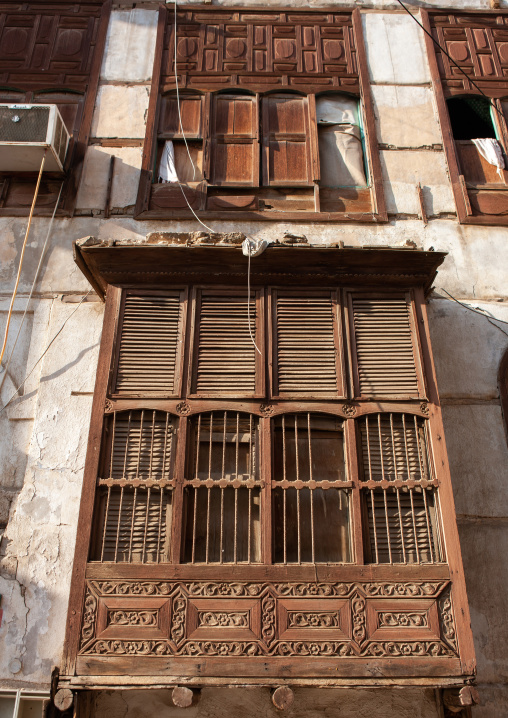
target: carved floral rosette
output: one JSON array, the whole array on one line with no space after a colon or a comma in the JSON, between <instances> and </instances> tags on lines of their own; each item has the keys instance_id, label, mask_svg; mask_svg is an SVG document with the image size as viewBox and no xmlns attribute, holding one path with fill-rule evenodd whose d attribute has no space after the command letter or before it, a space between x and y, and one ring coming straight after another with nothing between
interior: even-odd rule
<instances>
[{"instance_id":1,"label":"carved floral rosette","mask_svg":"<svg viewBox=\"0 0 508 718\"><path fill-rule=\"evenodd\" d=\"M407 582L334 582L259 583L206 581L198 582L92 580L88 584L84 607L80 652L87 655L114 656L198 656L229 657L234 656L309 657L313 656L354 658L377 657L454 657L457 653L454 618L449 583L445 581ZM97 614L100 601L114 603L115 608L106 612L111 618L107 631L128 625L138 631L158 625L154 603L170 605L168 634L159 638L135 636L131 639L98 632ZM422 636L421 640L404 640L404 630L429 630L424 608L420 611L415 608L413 598L437 604L440 637ZM368 626L368 604L380 600L384 607L377 613L380 630L400 631L400 640L376 640ZM240 640L239 634L228 636L228 631L246 631L252 637L251 614L257 604L259 610L260 630L255 639ZM340 617L341 612L346 612L351 629L350 635L318 632L340 631ZM279 604L287 613L286 630L279 625ZM189 618L196 601L196 626L191 630ZM198 638L198 631L211 631L215 637ZM132 600L139 596L140 609L132 609ZM299 640L293 640L301 630L308 632ZM317 599L315 610L308 599ZM128 608L120 607L124 596ZM321 600L326 601L327 609L322 609ZM409 599L412 608L405 607ZM232 607L232 599L239 599ZM223 597L226 603L218 605ZM290 609L283 608L287 601ZM384 604L393 599L389 607Z\"/></svg>"}]
</instances>

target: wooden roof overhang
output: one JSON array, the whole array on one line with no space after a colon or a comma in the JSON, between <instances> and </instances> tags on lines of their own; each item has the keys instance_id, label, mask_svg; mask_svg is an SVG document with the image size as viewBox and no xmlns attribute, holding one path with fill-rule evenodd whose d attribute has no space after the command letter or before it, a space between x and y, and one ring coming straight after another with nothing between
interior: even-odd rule
<instances>
[{"instance_id":1,"label":"wooden roof overhang","mask_svg":"<svg viewBox=\"0 0 508 718\"><path fill-rule=\"evenodd\" d=\"M75 262L101 298L105 298L108 284L157 286L182 283L229 285L242 285L246 282L248 263L240 248L244 235L237 233L229 243L230 235L195 236L200 234L155 233L144 240L104 240L88 237L73 242ZM405 288L420 286L428 293L438 269L446 256L445 252L425 251L409 248L317 246L302 244L290 245L278 242L269 245L263 253L251 260L251 285L280 284L292 286L334 284L345 286L365 285L375 289L387 286Z\"/></svg>"}]
</instances>

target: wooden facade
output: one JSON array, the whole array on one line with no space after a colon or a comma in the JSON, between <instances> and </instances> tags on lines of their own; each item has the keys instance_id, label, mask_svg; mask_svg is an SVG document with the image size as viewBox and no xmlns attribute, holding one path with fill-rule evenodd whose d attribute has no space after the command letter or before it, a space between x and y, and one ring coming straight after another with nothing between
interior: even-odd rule
<instances>
[{"instance_id":1,"label":"wooden facade","mask_svg":"<svg viewBox=\"0 0 508 718\"><path fill-rule=\"evenodd\" d=\"M0 4L0 102L11 104L56 104L71 136L63 173L46 173L41 183L35 210L36 214L52 214L62 188L58 215L68 215L73 211L89 137L111 5L110 0L91 0L75 3L59 0L51 3L35 0L29 3L4 2ZM0 216L23 216L28 214L36 185L37 173L0 173Z\"/></svg>"},{"instance_id":2,"label":"wooden facade","mask_svg":"<svg viewBox=\"0 0 508 718\"><path fill-rule=\"evenodd\" d=\"M138 219L192 217L190 207L204 218L359 221L386 221L380 164L359 11L327 12L323 11L205 7L179 8L176 20L176 49L174 12L161 8L139 191L135 212ZM357 98L363 123L363 152L368 178L366 187L321 187L316 98L322 96ZM180 183L157 183L158 165L165 140L173 142ZM176 81L181 102L181 117L177 113Z\"/></svg>"},{"instance_id":3,"label":"wooden facade","mask_svg":"<svg viewBox=\"0 0 508 718\"><path fill-rule=\"evenodd\" d=\"M484 160L470 141L454 140L446 101L452 97L487 98L492 102L491 118L495 134L505 155L508 149L508 126L506 120L506 99L508 95L507 71L508 55L508 14L499 12L455 13L422 10L423 26L432 37L425 37L434 90L437 103L447 162L459 219L463 224L506 225L508 221L508 174L505 169L498 173L495 167Z\"/></svg>"},{"instance_id":4,"label":"wooden facade","mask_svg":"<svg viewBox=\"0 0 508 718\"><path fill-rule=\"evenodd\" d=\"M135 685L270 683L459 685L474 676L474 656L444 437L427 324L425 295L444 256L434 252L272 246L253 262L250 339L246 292L246 261L236 246L165 246L158 244L107 243L91 239L76 244L76 261L107 301L93 408L71 592L65 661L60 684L76 688Z\"/></svg>"}]
</instances>

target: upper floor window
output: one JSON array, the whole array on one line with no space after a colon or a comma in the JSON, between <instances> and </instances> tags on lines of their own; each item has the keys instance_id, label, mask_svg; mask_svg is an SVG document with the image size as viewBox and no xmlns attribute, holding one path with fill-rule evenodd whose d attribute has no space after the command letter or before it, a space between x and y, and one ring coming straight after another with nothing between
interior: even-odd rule
<instances>
[{"instance_id":1,"label":"upper floor window","mask_svg":"<svg viewBox=\"0 0 508 718\"><path fill-rule=\"evenodd\" d=\"M381 220L385 217L378 152L373 127L373 115L358 13L291 13L290 21L283 12L252 12L235 15L223 8L214 8L212 13L183 9L177 14L176 63L174 48L174 15L168 10L160 10L166 21L166 31L158 36L163 65L155 67L148 121L144 158L136 212L139 218L192 216L189 207L206 217L264 218L300 218ZM179 84L179 102L175 86L175 73Z\"/></svg>"},{"instance_id":2,"label":"upper floor window","mask_svg":"<svg viewBox=\"0 0 508 718\"><path fill-rule=\"evenodd\" d=\"M36 213L51 214L60 195L58 207L59 214L67 214L73 210L89 134L110 7L110 3L84 2L77 5L64 3L53 6L34 2L23 6L22 11L14 7L10 11L4 7L0 20L0 72L2 79L0 90L0 104L56 104L71 137L64 165L64 173L44 172L35 208ZM28 213L33 199L38 172L1 172L0 177L0 215L24 215Z\"/></svg>"},{"instance_id":3,"label":"upper floor window","mask_svg":"<svg viewBox=\"0 0 508 718\"><path fill-rule=\"evenodd\" d=\"M479 224L508 224L508 163L506 153L508 146L508 128L506 120L506 103L503 99L508 95L506 77L508 70L508 56L505 51L508 34L505 15L459 14L421 11L425 26L450 57L446 55L426 36L426 41L441 125L443 130L444 147L460 222Z\"/></svg>"}]
</instances>

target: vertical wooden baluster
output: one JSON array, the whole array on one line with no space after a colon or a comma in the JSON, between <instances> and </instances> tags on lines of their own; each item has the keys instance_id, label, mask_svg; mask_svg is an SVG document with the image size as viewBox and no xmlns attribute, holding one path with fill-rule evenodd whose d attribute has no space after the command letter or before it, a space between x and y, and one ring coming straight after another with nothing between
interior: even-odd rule
<instances>
[{"instance_id":1,"label":"vertical wooden baluster","mask_svg":"<svg viewBox=\"0 0 508 718\"><path fill-rule=\"evenodd\" d=\"M128 457L128 452L129 444L131 433L131 423L132 411L129 411L128 416L127 435L126 440L124 457L123 476L122 478L126 478L127 465Z\"/></svg>"},{"instance_id":2,"label":"vertical wooden baluster","mask_svg":"<svg viewBox=\"0 0 508 718\"><path fill-rule=\"evenodd\" d=\"M192 537L192 549L191 562L195 564L196 531L197 527L197 514L198 492L198 487L194 486L193 522ZM195 479L198 479L199 458L200 446L201 424L201 414L199 414L198 419L196 443L196 456L195 475Z\"/></svg>"},{"instance_id":3,"label":"vertical wooden baluster","mask_svg":"<svg viewBox=\"0 0 508 718\"><path fill-rule=\"evenodd\" d=\"M384 506L385 512L386 529L387 535L388 543L389 563L392 564L391 540L390 525L388 512L387 501L387 490L383 489Z\"/></svg>"},{"instance_id":4,"label":"vertical wooden baluster","mask_svg":"<svg viewBox=\"0 0 508 718\"><path fill-rule=\"evenodd\" d=\"M146 541L149 518L150 499L151 497L151 489L148 485L147 492L146 504L145 521L143 539L142 563L145 563L146 555Z\"/></svg>"},{"instance_id":5,"label":"vertical wooden baluster","mask_svg":"<svg viewBox=\"0 0 508 718\"><path fill-rule=\"evenodd\" d=\"M158 523L157 546L156 562L159 563L160 561L160 548L162 529L163 524L162 521L163 509L164 487L162 484L160 487L160 493L159 512Z\"/></svg>"},{"instance_id":6,"label":"vertical wooden baluster","mask_svg":"<svg viewBox=\"0 0 508 718\"><path fill-rule=\"evenodd\" d=\"M370 445L369 422L369 417L367 414L365 417L366 437L368 460L369 476L369 480L373 481L372 471L371 454Z\"/></svg>"},{"instance_id":7,"label":"vertical wooden baluster","mask_svg":"<svg viewBox=\"0 0 508 718\"><path fill-rule=\"evenodd\" d=\"M283 491L283 542L284 564L288 563L287 562L287 504L286 489L284 486ZM283 449L283 480L286 481L286 445L285 422L285 414L282 417L282 427Z\"/></svg>"},{"instance_id":8,"label":"vertical wooden baluster","mask_svg":"<svg viewBox=\"0 0 508 718\"><path fill-rule=\"evenodd\" d=\"M225 411L224 414L223 428L222 451L222 463L221 478L224 479L225 477L225 466L226 444L227 420L227 411Z\"/></svg>"},{"instance_id":9,"label":"vertical wooden baluster","mask_svg":"<svg viewBox=\"0 0 508 718\"><path fill-rule=\"evenodd\" d=\"M207 509L206 532L206 547L205 562L209 564L209 552L210 530L210 520L211 498L211 488L207 486ZM208 473L208 478L211 479L212 465L212 444L213 422L213 412L211 412L209 419L209 442Z\"/></svg>"},{"instance_id":10,"label":"vertical wooden baluster","mask_svg":"<svg viewBox=\"0 0 508 718\"><path fill-rule=\"evenodd\" d=\"M376 559L375 563L379 563L378 545L377 536L376 516L375 509L374 492L372 488L371 488L370 492L373 523L374 541L375 545L375 549Z\"/></svg>"},{"instance_id":11,"label":"vertical wooden baluster","mask_svg":"<svg viewBox=\"0 0 508 718\"><path fill-rule=\"evenodd\" d=\"M151 441L149 461L149 478L152 479L153 461L154 444L155 438L155 427L156 411L154 410L152 414L152 424Z\"/></svg>"},{"instance_id":12,"label":"vertical wooden baluster","mask_svg":"<svg viewBox=\"0 0 508 718\"><path fill-rule=\"evenodd\" d=\"M418 454L418 462L420 473L420 481L427 477L426 476L424 470L424 465L421 452L420 439L419 431L418 426L418 421L416 416L414 416L415 437ZM416 480L419 477L415 477Z\"/></svg>"},{"instance_id":13,"label":"vertical wooden baluster","mask_svg":"<svg viewBox=\"0 0 508 718\"><path fill-rule=\"evenodd\" d=\"M134 488L132 516L131 527L129 543L128 562L131 562L132 553L133 535L135 519L136 510L137 496L137 487Z\"/></svg>"},{"instance_id":14,"label":"vertical wooden baluster","mask_svg":"<svg viewBox=\"0 0 508 718\"><path fill-rule=\"evenodd\" d=\"M429 514L426 494L427 492L425 488L422 489L424 503L425 517L426 521L428 540L429 544L430 560L431 564L435 562L434 553L434 548L430 526L429 518Z\"/></svg>"},{"instance_id":15,"label":"vertical wooden baluster","mask_svg":"<svg viewBox=\"0 0 508 718\"><path fill-rule=\"evenodd\" d=\"M211 412L209 419L209 446L208 469L208 479L211 479L212 467L212 444L213 422L213 412Z\"/></svg>"},{"instance_id":16,"label":"vertical wooden baluster","mask_svg":"<svg viewBox=\"0 0 508 718\"><path fill-rule=\"evenodd\" d=\"M300 514L300 491L297 487L297 537L298 559L298 564L302 563L301 562L301 537ZM296 413L294 416L295 426L294 431L295 453L296 477L298 482L300 474L299 469L299 462L298 439L298 416Z\"/></svg>"},{"instance_id":17,"label":"vertical wooden baluster","mask_svg":"<svg viewBox=\"0 0 508 718\"><path fill-rule=\"evenodd\" d=\"M198 417L197 435L196 444L196 456L195 475L195 479L199 478L198 474L199 462L200 443L201 423L201 414L199 414Z\"/></svg>"},{"instance_id":18,"label":"vertical wooden baluster","mask_svg":"<svg viewBox=\"0 0 508 718\"><path fill-rule=\"evenodd\" d=\"M167 445L168 441L169 419L169 415L170 414L166 413L165 427L164 432L163 457L162 462L161 479L170 480L169 467L166 467L167 459ZM173 430L173 426L172 424L171 429ZM173 431L171 435L173 438ZM171 458L171 451L170 456Z\"/></svg>"},{"instance_id":19,"label":"vertical wooden baluster","mask_svg":"<svg viewBox=\"0 0 508 718\"><path fill-rule=\"evenodd\" d=\"M407 476L407 480L411 480L411 474L409 456L407 440L407 434L405 418L405 414L402 414L402 418L403 432L405 452L406 458Z\"/></svg>"},{"instance_id":20,"label":"vertical wooden baluster","mask_svg":"<svg viewBox=\"0 0 508 718\"><path fill-rule=\"evenodd\" d=\"M116 562L117 560L119 541L119 537L121 524L121 520L123 507L124 487L122 486L120 490L120 498L118 518L117 527L115 547L114 561Z\"/></svg>"},{"instance_id":21,"label":"vertical wooden baluster","mask_svg":"<svg viewBox=\"0 0 508 718\"><path fill-rule=\"evenodd\" d=\"M236 474L235 478L238 478L239 472L239 441L240 419L240 414L241 413L237 412L236 421L236 425L235 448L235 474Z\"/></svg>"},{"instance_id":22,"label":"vertical wooden baluster","mask_svg":"<svg viewBox=\"0 0 508 718\"><path fill-rule=\"evenodd\" d=\"M310 502L311 524L311 559L313 564L315 561L315 540L314 517L313 495L314 491L313 488L310 488ZM307 416L308 446L309 450L309 478L311 482L313 480L312 461L311 427L310 412Z\"/></svg>"},{"instance_id":23,"label":"vertical wooden baluster","mask_svg":"<svg viewBox=\"0 0 508 718\"><path fill-rule=\"evenodd\" d=\"M252 495L252 489L248 487L248 563L251 564L251 529L252 513L251 509Z\"/></svg>"},{"instance_id":24,"label":"vertical wooden baluster","mask_svg":"<svg viewBox=\"0 0 508 718\"><path fill-rule=\"evenodd\" d=\"M116 410L113 413L113 420L112 437L111 444L110 467L110 475L109 473L110 478L113 478L113 460L115 449L115 443L116 421Z\"/></svg>"},{"instance_id":25,"label":"vertical wooden baluster","mask_svg":"<svg viewBox=\"0 0 508 718\"><path fill-rule=\"evenodd\" d=\"M396 481L398 480L397 457L395 445L394 435L393 422L393 415L391 412L389 415L390 427L392 447L393 459L394 472Z\"/></svg>"},{"instance_id":26,"label":"vertical wooden baluster","mask_svg":"<svg viewBox=\"0 0 508 718\"><path fill-rule=\"evenodd\" d=\"M143 432L144 410L142 410L141 413L139 436L138 454L137 463L137 472L136 477L139 478L140 474L140 466L141 452Z\"/></svg>"},{"instance_id":27,"label":"vertical wooden baluster","mask_svg":"<svg viewBox=\"0 0 508 718\"><path fill-rule=\"evenodd\" d=\"M220 523L220 549L219 562L223 563L223 540L224 518L224 488L221 486ZM226 444L227 420L227 412L224 412L222 452L222 467L221 478L225 479L225 466Z\"/></svg>"},{"instance_id":28,"label":"vertical wooden baluster","mask_svg":"<svg viewBox=\"0 0 508 718\"><path fill-rule=\"evenodd\" d=\"M398 509L401 538L402 547L403 555L403 562L407 564L406 558L405 545L403 525L400 500L400 492L397 486L396 490Z\"/></svg>"},{"instance_id":29,"label":"vertical wooden baluster","mask_svg":"<svg viewBox=\"0 0 508 718\"><path fill-rule=\"evenodd\" d=\"M384 452L383 445L382 437L381 420L381 414L377 414L378 422L378 433L379 437L380 457L381 467L382 479L384 482L385 478L384 463L383 450Z\"/></svg>"},{"instance_id":30,"label":"vertical wooden baluster","mask_svg":"<svg viewBox=\"0 0 508 718\"><path fill-rule=\"evenodd\" d=\"M414 507L413 494L413 490L411 487L409 490L411 505L412 520L414 533L416 555L417 559L417 563L420 563L419 550L418 542L418 538L416 526L416 520Z\"/></svg>"},{"instance_id":31,"label":"vertical wooden baluster","mask_svg":"<svg viewBox=\"0 0 508 718\"><path fill-rule=\"evenodd\" d=\"M106 536L108 519L111 488L108 485L107 493L106 508L105 512L104 523L102 543L101 558L101 562L105 561L104 560L104 556Z\"/></svg>"}]
</instances>

